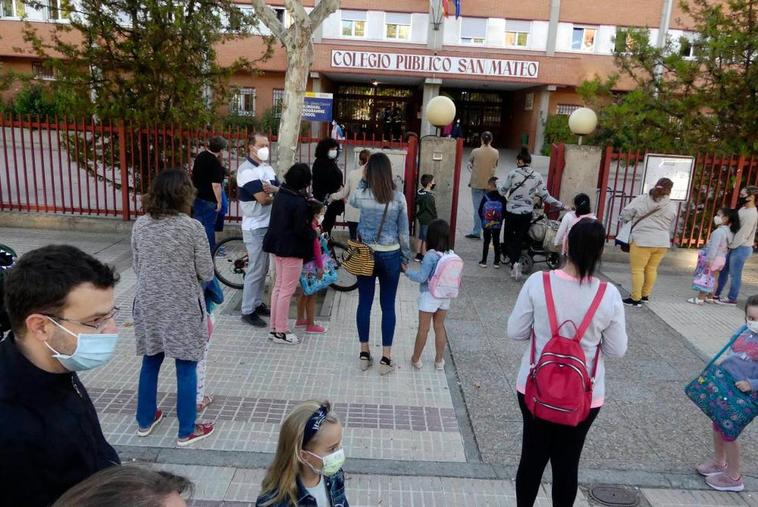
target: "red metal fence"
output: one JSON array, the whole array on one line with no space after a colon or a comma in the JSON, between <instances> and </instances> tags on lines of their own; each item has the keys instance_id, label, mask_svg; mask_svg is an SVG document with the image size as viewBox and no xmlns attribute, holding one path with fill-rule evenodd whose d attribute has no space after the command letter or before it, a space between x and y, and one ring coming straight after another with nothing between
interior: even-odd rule
<instances>
[{"instance_id":1,"label":"red metal fence","mask_svg":"<svg viewBox=\"0 0 758 507\"><path fill-rule=\"evenodd\" d=\"M706 243L712 228L712 218L722 206L736 207L739 189L749 185L758 185L758 156L733 155L729 156L698 154L695 159L695 167L688 200L678 203L678 212L674 227L674 243L682 247L699 247ZM608 239L614 239L620 228L619 214L628 203L642 192L645 151L619 152L608 146L603 152L598 180L597 195L597 216L605 223ZM561 180L565 162L563 145L554 145L551 155L548 188L553 195L559 195Z\"/></svg>"},{"instance_id":2,"label":"red metal fence","mask_svg":"<svg viewBox=\"0 0 758 507\"><path fill-rule=\"evenodd\" d=\"M19 118L0 114L0 210L6 210L120 217L129 220L141 214L141 196L148 189L154 175L162 169L169 167L183 167L190 171L195 157L204 147L211 136L221 135L228 141L225 164L232 176L247 154L247 131L239 129L230 131L194 130L171 126L149 126L66 118L29 116ZM340 141L343 148L338 163L345 173L356 166L355 148L404 150L405 154L405 167L401 169L406 190L415 188L416 139L412 138L408 144L367 138L354 138ZM312 163L318 138L301 137L296 156L297 162ZM228 189L232 197L227 221L240 221L240 213L233 176ZM271 137L272 144L276 145L276 137ZM272 155L277 150L272 146Z\"/></svg>"}]
</instances>

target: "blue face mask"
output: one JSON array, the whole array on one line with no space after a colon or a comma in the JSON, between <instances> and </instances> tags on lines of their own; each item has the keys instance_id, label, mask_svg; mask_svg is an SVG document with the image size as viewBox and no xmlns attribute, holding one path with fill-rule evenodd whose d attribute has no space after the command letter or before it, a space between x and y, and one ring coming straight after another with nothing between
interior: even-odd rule
<instances>
[{"instance_id":1,"label":"blue face mask","mask_svg":"<svg viewBox=\"0 0 758 507\"><path fill-rule=\"evenodd\" d=\"M77 344L76 349L73 354L69 355L61 354L45 342L45 345L54 353L52 357L56 358L68 371L80 371L92 369L107 363L112 357L115 349L118 338L118 333L102 334L98 333L90 334L75 334L64 327L53 319L50 319L53 323L67 333L77 338Z\"/></svg>"}]
</instances>

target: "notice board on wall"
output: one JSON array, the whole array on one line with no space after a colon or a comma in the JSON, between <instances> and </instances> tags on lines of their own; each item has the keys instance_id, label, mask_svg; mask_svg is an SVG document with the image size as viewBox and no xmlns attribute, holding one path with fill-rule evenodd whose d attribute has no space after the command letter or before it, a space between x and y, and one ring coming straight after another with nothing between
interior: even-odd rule
<instances>
[{"instance_id":1,"label":"notice board on wall","mask_svg":"<svg viewBox=\"0 0 758 507\"><path fill-rule=\"evenodd\" d=\"M642 192L646 193L655 186L656 182L661 178L667 178L673 181L673 188L670 196L672 201L684 201L688 200L695 162L695 158L690 156L684 156L660 154L647 154L645 157L643 177L643 183Z\"/></svg>"}]
</instances>

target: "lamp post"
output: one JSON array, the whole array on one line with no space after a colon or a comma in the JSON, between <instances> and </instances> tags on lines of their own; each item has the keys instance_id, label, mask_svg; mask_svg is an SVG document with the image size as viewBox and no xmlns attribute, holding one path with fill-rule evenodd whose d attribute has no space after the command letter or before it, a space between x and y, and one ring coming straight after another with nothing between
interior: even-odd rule
<instances>
[{"instance_id":1,"label":"lamp post","mask_svg":"<svg viewBox=\"0 0 758 507\"><path fill-rule=\"evenodd\" d=\"M578 144L582 145L582 136L591 134L595 130L598 121L596 113L591 109L584 107L576 109L568 118L568 125L572 133L578 136Z\"/></svg>"},{"instance_id":2,"label":"lamp post","mask_svg":"<svg viewBox=\"0 0 758 507\"><path fill-rule=\"evenodd\" d=\"M453 101L447 96L440 95L431 99L427 104L425 114L428 121L435 127L440 128L450 124L455 119L456 111L456 107Z\"/></svg>"}]
</instances>

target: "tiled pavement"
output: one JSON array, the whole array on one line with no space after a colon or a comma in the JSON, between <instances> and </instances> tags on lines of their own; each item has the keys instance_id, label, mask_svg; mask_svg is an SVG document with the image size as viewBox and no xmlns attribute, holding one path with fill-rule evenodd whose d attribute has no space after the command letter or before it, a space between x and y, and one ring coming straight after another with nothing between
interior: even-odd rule
<instances>
[{"instance_id":1,"label":"tiled pavement","mask_svg":"<svg viewBox=\"0 0 758 507\"><path fill-rule=\"evenodd\" d=\"M508 281L504 271L482 270L470 262L466 272L465 293L452 310L448 324L452 356L444 375L431 369L415 372L406 364L416 327L415 285L401 284L395 354L400 369L384 379L374 371L360 373L354 364L357 346L354 334L355 294L336 294L327 336L305 338L299 347L276 347L265 339L265 332L253 332L230 312L220 311L216 335L212 341L207 386L218 397L203 418L217 421L218 433L189 450L175 448L176 421L173 417L173 365L166 363L159 387L169 417L150 438L138 439L134 434L134 395L138 372L128 310L122 312L123 336L115 359L110 364L83 376L101 415L106 434L125 458L132 456L173 468L197 482L196 505L245 505L255 500L264 468L274 449L279 422L291 405L301 399L330 397L345 423L349 499L353 505L515 505L512 478L519 450L520 418L512 400L512 380L522 348L503 339L503 324L519 286ZM650 505L758 505L753 494L723 495L699 490L703 483L687 470L698 451L706 445L707 431L687 434L693 427L702 430L702 423L690 409L683 430L673 429L656 404L640 404L641 398L662 388L649 380L661 372L652 369L664 363L688 371L701 360L678 344L671 353L676 357L661 364L653 352L670 346L641 338L628 357L609 368L609 387L615 395L590 435L582 473L582 483L615 482L684 489L642 489ZM0 229L0 241L14 245L22 252L49 242L69 242L120 266L123 277L117 293L119 306L130 309L135 277L129 268L128 237L112 235ZM630 317L630 332L658 329L660 322L647 310L647 316ZM746 459L751 475L756 436L748 433ZM461 241L459 250L469 261L481 244ZM680 377L664 373L667 382L680 392ZM669 329L666 341L688 343ZM609 273L622 272L624 266L606 265ZM661 291L651 310L666 302ZM588 505L583 492L577 505ZM678 401L674 414L687 405ZM543 494L540 505L551 503ZM432 363L429 348L425 363Z\"/></svg>"}]
</instances>

